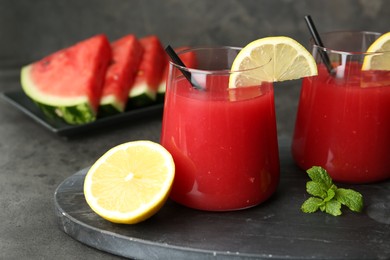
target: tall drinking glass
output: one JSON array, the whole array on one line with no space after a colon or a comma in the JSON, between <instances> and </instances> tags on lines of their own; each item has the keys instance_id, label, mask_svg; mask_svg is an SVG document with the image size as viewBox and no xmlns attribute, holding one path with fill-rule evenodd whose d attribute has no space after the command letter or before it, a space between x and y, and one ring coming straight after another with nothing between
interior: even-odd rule
<instances>
[{"instance_id":1,"label":"tall drinking glass","mask_svg":"<svg viewBox=\"0 0 390 260\"><path fill-rule=\"evenodd\" d=\"M390 71L380 70L362 70L362 65L366 57L373 55L389 55L389 53L366 53L367 48L381 35L379 33L369 32L333 32L320 35L326 49L313 44L313 53L318 65L318 76L303 79L292 146L292 152L294 160L301 168L306 170L312 166L323 166L335 181L350 183L366 183L384 180L390 177ZM329 57L333 70L329 73L321 57L321 53L326 53Z\"/></svg>"},{"instance_id":2,"label":"tall drinking glass","mask_svg":"<svg viewBox=\"0 0 390 260\"><path fill-rule=\"evenodd\" d=\"M231 64L240 50L239 48L225 47L218 48L202 48L190 49L178 55L194 55L197 65L193 68L184 68L172 62L170 64L165 101L161 141L162 145L173 155L176 168L175 178L170 196L174 201L192 208L214 211L222 211L242 209L257 205L269 198L276 190L279 180L279 163L273 88L272 83L228 89L229 76L243 72L237 71L230 71ZM182 71L191 75L192 85L183 75ZM255 72L261 67L251 69ZM193 85L200 87L196 89Z\"/></svg>"}]
</instances>

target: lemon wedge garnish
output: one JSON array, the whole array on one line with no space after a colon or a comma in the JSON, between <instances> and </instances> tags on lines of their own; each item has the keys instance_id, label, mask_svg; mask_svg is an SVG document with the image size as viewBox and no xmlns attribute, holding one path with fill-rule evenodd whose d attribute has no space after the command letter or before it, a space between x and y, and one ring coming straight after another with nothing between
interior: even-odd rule
<instances>
[{"instance_id":1,"label":"lemon wedge garnish","mask_svg":"<svg viewBox=\"0 0 390 260\"><path fill-rule=\"evenodd\" d=\"M317 65L312 55L300 44L292 38L281 36L275 37L267 37L256 40L250 43L241 50L234 60L230 71L242 71L238 73L232 73L229 80L229 88L258 85L263 81L272 82L298 79L304 77L313 76L317 75Z\"/></svg>"},{"instance_id":2,"label":"lemon wedge garnish","mask_svg":"<svg viewBox=\"0 0 390 260\"><path fill-rule=\"evenodd\" d=\"M373 42L367 50L367 53L374 53L371 55L372 54L367 54L364 59L362 67L362 70L390 70L390 32L389 32L382 35L377 39Z\"/></svg>"}]
</instances>

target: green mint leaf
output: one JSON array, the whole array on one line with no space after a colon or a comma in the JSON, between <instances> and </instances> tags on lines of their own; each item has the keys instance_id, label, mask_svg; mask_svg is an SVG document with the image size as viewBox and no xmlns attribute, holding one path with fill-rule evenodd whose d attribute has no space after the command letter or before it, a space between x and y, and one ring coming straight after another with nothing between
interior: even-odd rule
<instances>
[{"instance_id":1,"label":"green mint leaf","mask_svg":"<svg viewBox=\"0 0 390 260\"><path fill-rule=\"evenodd\" d=\"M326 187L324 187L324 185L320 183L312 181L308 181L306 184L306 189L309 194L324 199L328 196Z\"/></svg>"},{"instance_id":2,"label":"green mint leaf","mask_svg":"<svg viewBox=\"0 0 390 260\"><path fill-rule=\"evenodd\" d=\"M318 166L314 166L307 170L308 176L312 179L306 183L307 192L316 197L311 197L302 204L301 209L304 213L311 213L320 210L334 216L342 215L341 208L343 204L353 211L360 212L363 210L363 196L359 192L349 189L338 188L332 181L326 170Z\"/></svg>"},{"instance_id":3,"label":"green mint leaf","mask_svg":"<svg viewBox=\"0 0 390 260\"><path fill-rule=\"evenodd\" d=\"M304 213L312 213L317 211L322 203L323 203L323 200L319 198L313 197L311 197L308 199L302 204L301 209Z\"/></svg>"},{"instance_id":4,"label":"green mint leaf","mask_svg":"<svg viewBox=\"0 0 390 260\"><path fill-rule=\"evenodd\" d=\"M334 216L338 216L342 214L341 209L341 203L338 201L333 199L325 203L325 212Z\"/></svg>"},{"instance_id":5,"label":"green mint leaf","mask_svg":"<svg viewBox=\"0 0 390 260\"><path fill-rule=\"evenodd\" d=\"M327 193L327 197L325 198L324 199L325 202L331 201L335 196L336 192L331 188L329 189L328 189Z\"/></svg>"},{"instance_id":6,"label":"green mint leaf","mask_svg":"<svg viewBox=\"0 0 390 260\"><path fill-rule=\"evenodd\" d=\"M351 210L357 212L361 212L363 208L363 195L358 192L351 189L346 189L340 188L336 190L336 195L335 197L337 201L346 206Z\"/></svg>"},{"instance_id":7,"label":"green mint leaf","mask_svg":"<svg viewBox=\"0 0 390 260\"><path fill-rule=\"evenodd\" d=\"M317 166L313 166L313 167L307 170L307 172L309 176L313 181L318 183L324 185L324 189L327 190L331 187L333 183L331 178L328 174L326 170L321 167Z\"/></svg>"}]
</instances>

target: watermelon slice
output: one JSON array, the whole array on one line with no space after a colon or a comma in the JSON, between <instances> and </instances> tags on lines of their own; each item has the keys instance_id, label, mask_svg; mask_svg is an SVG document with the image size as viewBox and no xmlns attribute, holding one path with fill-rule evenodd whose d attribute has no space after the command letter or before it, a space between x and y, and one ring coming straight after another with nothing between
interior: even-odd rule
<instances>
[{"instance_id":1,"label":"watermelon slice","mask_svg":"<svg viewBox=\"0 0 390 260\"><path fill-rule=\"evenodd\" d=\"M112 43L112 60L110 65L107 70L98 114L100 116L105 116L124 111L128 98L130 86L132 86L143 54L143 47L134 35L127 35Z\"/></svg>"},{"instance_id":2,"label":"watermelon slice","mask_svg":"<svg viewBox=\"0 0 390 260\"><path fill-rule=\"evenodd\" d=\"M166 57L165 52L160 41L158 37L154 35L142 38L140 41L144 49L144 53L141 62L134 84L130 89L129 94L129 107L134 107L144 106L150 103L155 102L156 98L157 89L161 80L164 68L166 61Z\"/></svg>"},{"instance_id":3,"label":"watermelon slice","mask_svg":"<svg viewBox=\"0 0 390 260\"><path fill-rule=\"evenodd\" d=\"M21 71L21 83L24 91L42 110L48 117L55 118L60 118L71 124L80 124L90 122L95 120L100 100L102 88L107 67L111 59L111 49L109 41L105 35L100 34L80 42L74 45L56 52L40 60L29 65L24 66Z\"/></svg>"},{"instance_id":4,"label":"watermelon slice","mask_svg":"<svg viewBox=\"0 0 390 260\"><path fill-rule=\"evenodd\" d=\"M162 77L159 85L157 91L156 97L156 101L160 103L164 101L166 89L166 81L168 77L169 69L169 58L166 54L166 61L164 65L164 68Z\"/></svg>"},{"instance_id":5,"label":"watermelon slice","mask_svg":"<svg viewBox=\"0 0 390 260\"><path fill-rule=\"evenodd\" d=\"M165 68L163 74L162 80L160 82L157 93L157 101L159 102L163 102L166 90L166 82L168 75L169 69L169 65L168 58L165 64ZM180 58L186 66L186 67L190 68L194 68L197 66L196 57L195 53L191 52L186 52L184 53L179 55ZM190 48L187 46L181 46L183 47L175 48L175 52L178 53Z\"/></svg>"}]
</instances>

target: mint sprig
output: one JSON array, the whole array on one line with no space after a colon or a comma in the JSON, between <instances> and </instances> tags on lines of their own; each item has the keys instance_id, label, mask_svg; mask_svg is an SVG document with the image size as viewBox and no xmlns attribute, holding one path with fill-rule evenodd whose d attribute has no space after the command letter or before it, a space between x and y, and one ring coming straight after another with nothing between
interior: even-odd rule
<instances>
[{"instance_id":1,"label":"mint sprig","mask_svg":"<svg viewBox=\"0 0 390 260\"><path fill-rule=\"evenodd\" d=\"M301 209L304 213L312 213L320 210L334 216L338 216L342 214L341 210L342 204L351 210L357 212L361 212L363 208L363 196L358 192L351 189L338 188L333 182L330 176L324 168L318 166L314 166L306 171L311 180L306 183L306 189L309 194L313 196L309 198L302 204Z\"/></svg>"}]
</instances>

